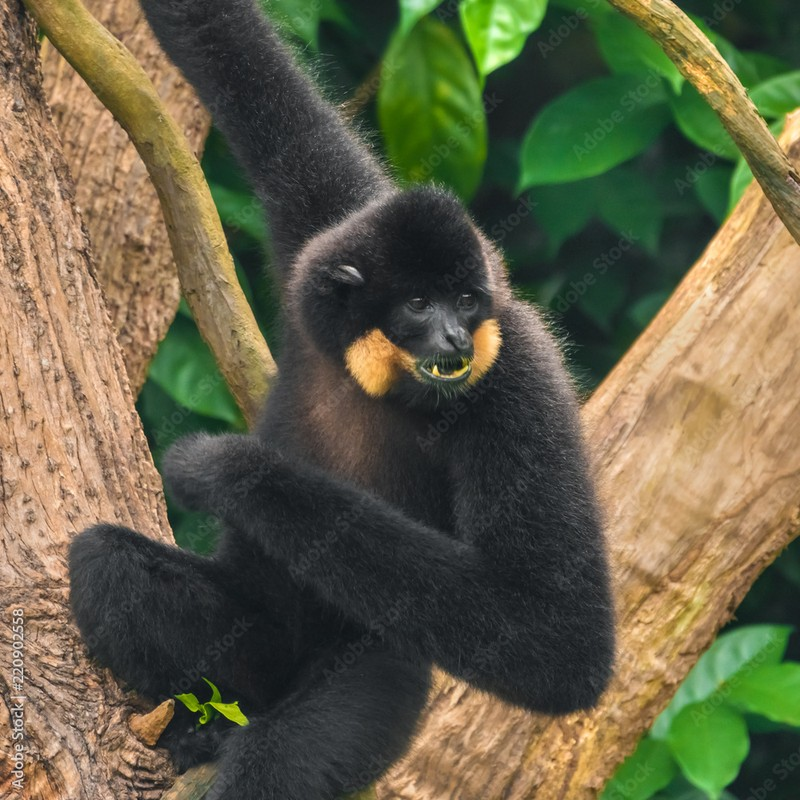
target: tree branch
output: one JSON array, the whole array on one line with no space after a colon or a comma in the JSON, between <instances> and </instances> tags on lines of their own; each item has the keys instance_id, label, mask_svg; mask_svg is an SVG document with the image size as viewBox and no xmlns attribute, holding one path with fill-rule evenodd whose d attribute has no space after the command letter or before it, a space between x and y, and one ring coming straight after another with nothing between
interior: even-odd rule
<instances>
[{"instance_id":1,"label":"tree branch","mask_svg":"<svg viewBox=\"0 0 800 800\"><path fill-rule=\"evenodd\" d=\"M711 42L685 13L669 0L608 0L609 4L628 17L652 37L714 110L744 157L776 212L796 241L800 244L800 176L772 135L738 78Z\"/></svg>"},{"instance_id":2,"label":"tree branch","mask_svg":"<svg viewBox=\"0 0 800 800\"><path fill-rule=\"evenodd\" d=\"M26 5L48 38L76 70L125 129L147 167L158 192L183 291L200 330L215 355L233 395L249 422L254 420L276 372L276 366L238 282L219 218L201 169L182 134L159 99L149 79L130 53L88 13L79 0L25 0Z\"/></svg>"},{"instance_id":3,"label":"tree branch","mask_svg":"<svg viewBox=\"0 0 800 800\"><path fill-rule=\"evenodd\" d=\"M56 49L45 38L40 48L47 97L63 144L64 151L76 188L76 200L90 235L96 269L122 349L133 393L137 395L145 381L149 364L175 316L180 296L179 282L156 190L128 135ZM130 50L157 88L162 101L185 135L193 153L201 151L211 120L186 80L168 60L147 25L138 0L84 0L89 11Z\"/></svg>"}]
</instances>

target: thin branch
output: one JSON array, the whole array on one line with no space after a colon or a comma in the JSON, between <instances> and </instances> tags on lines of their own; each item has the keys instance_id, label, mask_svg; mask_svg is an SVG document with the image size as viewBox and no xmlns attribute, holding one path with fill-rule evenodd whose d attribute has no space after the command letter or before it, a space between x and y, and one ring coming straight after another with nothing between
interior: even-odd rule
<instances>
[{"instance_id":1,"label":"thin branch","mask_svg":"<svg viewBox=\"0 0 800 800\"><path fill-rule=\"evenodd\" d=\"M609 4L628 17L652 37L714 110L744 157L776 212L796 241L800 244L800 176L772 135L740 81L714 46L689 17L669 0L608 0Z\"/></svg>"},{"instance_id":2,"label":"thin branch","mask_svg":"<svg viewBox=\"0 0 800 800\"><path fill-rule=\"evenodd\" d=\"M378 61L370 70L362 82L356 89L353 95L340 105L340 112L345 119L351 121L358 117L376 96L381 84L383 68L383 61Z\"/></svg>"},{"instance_id":3,"label":"thin branch","mask_svg":"<svg viewBox=\"0 0 800 800\"><path fill-rule=\"evenodd\" d=\"M172 788L162 795L161 800L202 800L211 788L217 776L217 770L216 763L208 763L195 767L178 777Z\"/></svg>"},{"instance_id":4,"label":"thin branch","mask_svg":"<svg viewBox=\"0 0 800 800\"><path fill-rule=\"evenodd\" d=\"M235 399L249 423L254 420L276 372L276 365L241 289L216 209L201 169L183 135L160 100L150 80L128 50L90 15L79 0L25 0L26 6L49 39L125 129L146 166L159 195L182 289L203 337L208 343Z\"/></svg>"}]
</instances>

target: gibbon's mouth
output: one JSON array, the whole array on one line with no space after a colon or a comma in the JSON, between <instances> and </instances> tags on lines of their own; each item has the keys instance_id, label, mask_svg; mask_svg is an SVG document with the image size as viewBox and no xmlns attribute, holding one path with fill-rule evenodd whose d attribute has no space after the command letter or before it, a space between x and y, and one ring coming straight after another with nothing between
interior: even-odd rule
<instances>
[{"instance_id":1,"label":"gibbon's mouth","mask_svg":"<svg viewBox=\"0 0 800 800\"><path fill-rule=\"evenodd\" d=\"M472 371L471 360L465 357L435 357L418 362L418 369L425 378L439 383L457 383L465 381L470 375Z\"/></svg>"}]
</instances>

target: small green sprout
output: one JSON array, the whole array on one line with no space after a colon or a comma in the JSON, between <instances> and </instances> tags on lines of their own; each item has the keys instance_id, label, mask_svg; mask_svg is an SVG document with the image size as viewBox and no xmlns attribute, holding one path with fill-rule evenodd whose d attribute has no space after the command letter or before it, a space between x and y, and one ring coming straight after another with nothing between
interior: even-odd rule
<instances>
[{"instance_id":1,"label":"small green sprout","mask_svg":"<svg viewBox=\"0 0 800 800\"><path fill-rule=\"evenodd\" d=\"M183 703L189 711L201 714L197 723L197 728L206 724L220 715L240 726L248 725L249 721L239 708L238 701L231 703L223 703L219 690L208 678L202 678L212 689L211 699L202 704L193 693L175 695L176 699Z\"/></svg>"}]
</instances>

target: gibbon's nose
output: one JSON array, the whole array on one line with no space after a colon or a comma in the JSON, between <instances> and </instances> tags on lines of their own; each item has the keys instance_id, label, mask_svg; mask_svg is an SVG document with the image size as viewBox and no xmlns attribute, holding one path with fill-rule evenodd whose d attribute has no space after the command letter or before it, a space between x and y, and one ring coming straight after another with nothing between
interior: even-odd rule
<instances>
[{"instance_id":1,"label":"gibbon's nose","mask_svg":"<svg viewBox=\"0 0 800 800\"><path fill-rule=\"evenodd\" d=\"M445 338L448 343L453 349L455 355L472 356L472 339L468 332L463 328L459 326L445 331Z\"/></svg>"},{"instance_id":2,"label":"gibbon's nose","mask_svg":"<svg viewBox=\"0 0 800 800\"><path fill-rule=\"evenodd\" d=\"M437 347L435 349L441 356L471 358L473 354L473 342L468 330L455 319L444 319L439 331Z\"/></svg>"}]
</instances>

